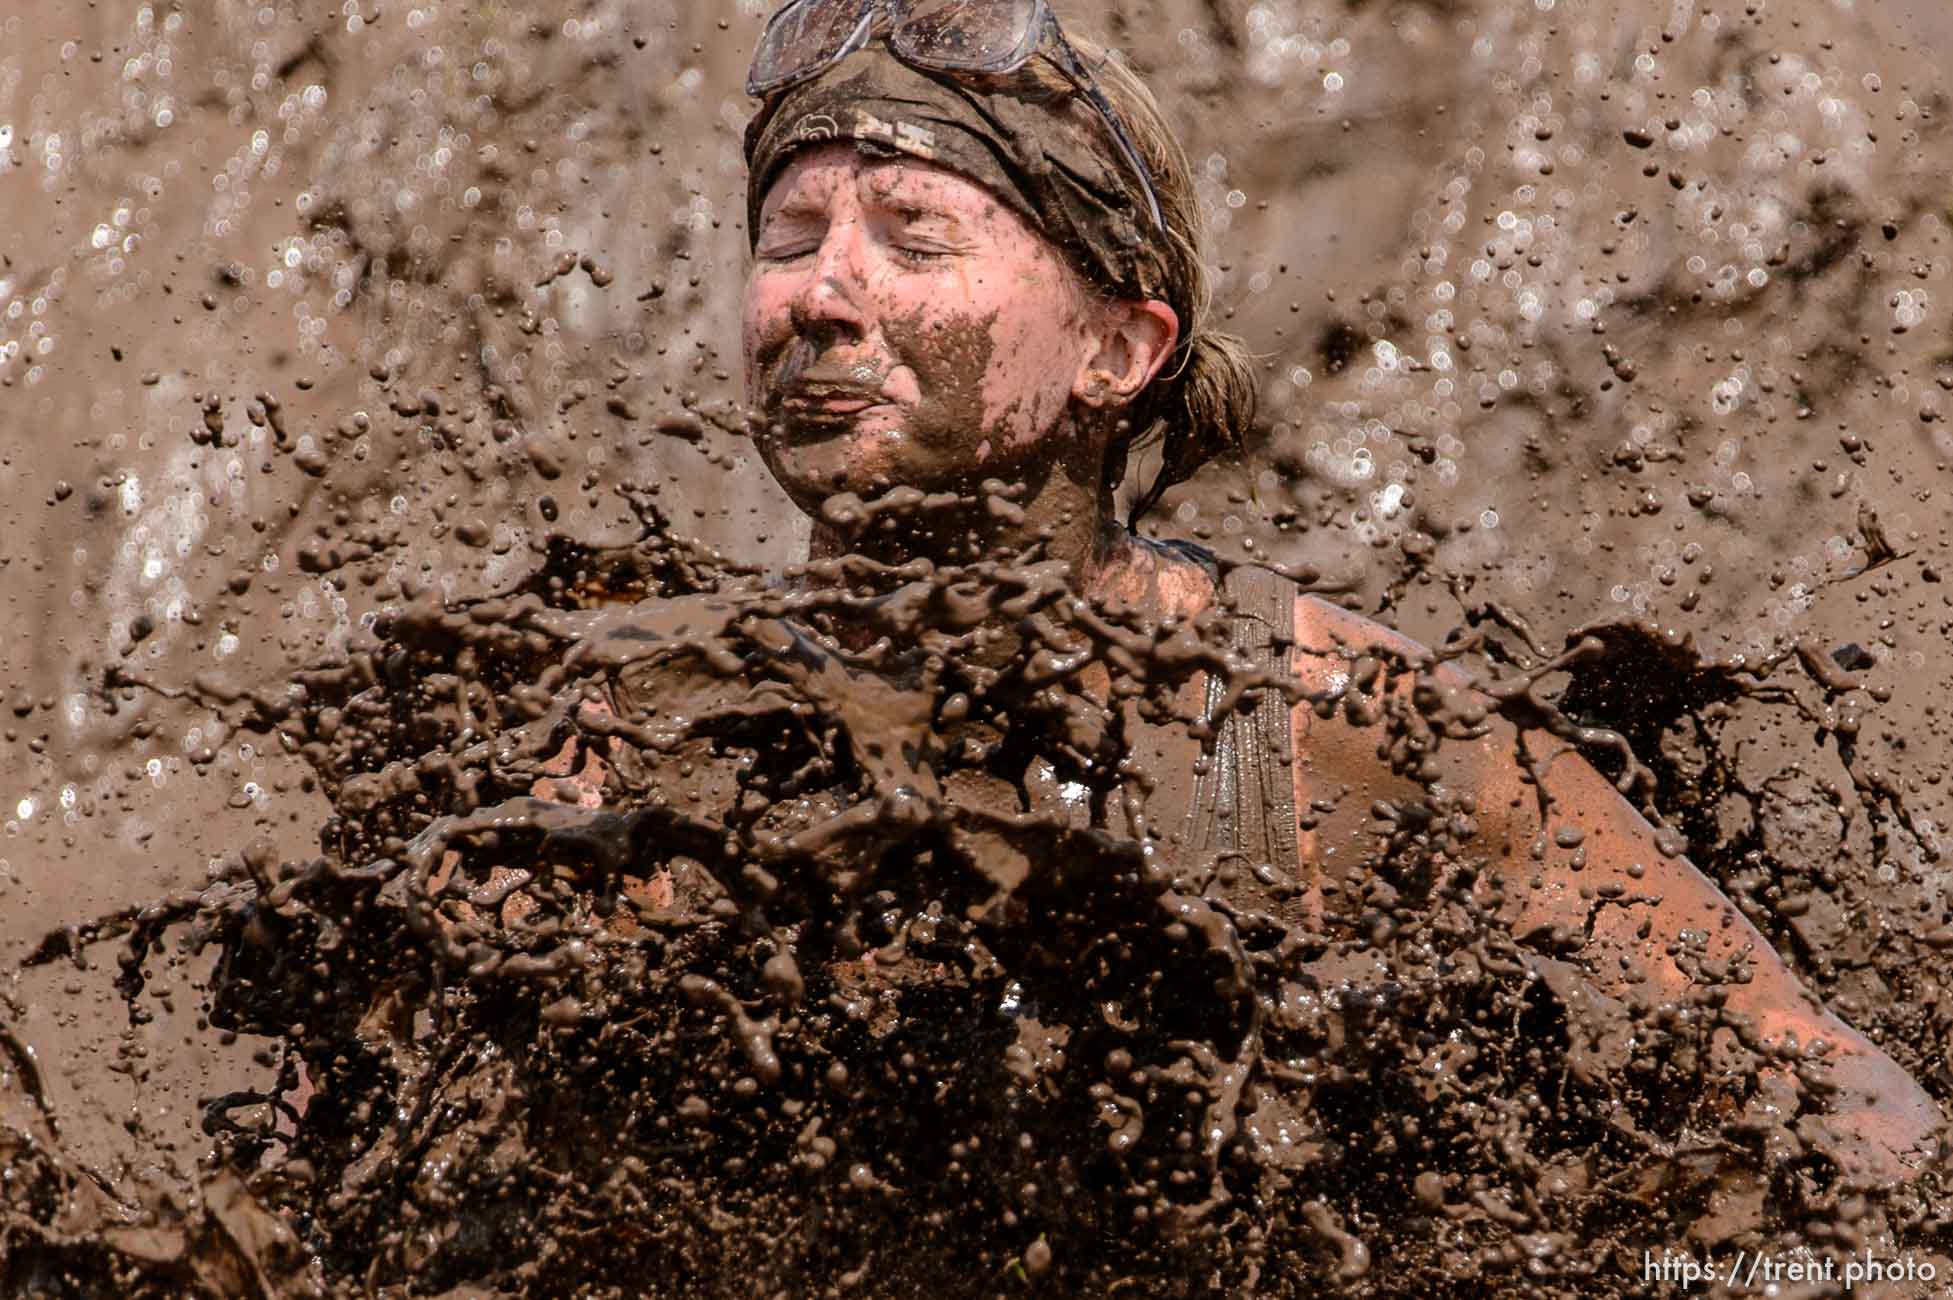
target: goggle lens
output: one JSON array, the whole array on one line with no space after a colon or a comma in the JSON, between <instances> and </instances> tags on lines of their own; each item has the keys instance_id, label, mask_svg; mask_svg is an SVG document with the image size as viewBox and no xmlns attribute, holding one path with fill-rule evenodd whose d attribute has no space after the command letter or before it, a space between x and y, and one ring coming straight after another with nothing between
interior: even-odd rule
<instances>
[{"instance_id":1,"label":"goggle lens","mask_svg":"<svg viewBox=\"0 0 1953 1300\"><path fill-rule=\"evenodd\" d=\"M748 76L748 92L759 98L782 86L801 79L836 62L861 31L872 21L872 14L857 0L799 0L777 12L761 38Z\"/></svg>"},{"instance_id":2,"label":"goggle lens","mask_svg":"<svg viewBox=\"0 0 1953 1300\"><path fill-rule=\"evenodd\" d=\"M899 55L924 65L948 71L1009 71L1027 60L1042 33L1041 12L1038 0L909 0L896 5L899 16L889 39Z\"/></svg>"},{"instance_id":3,"label":"goggle lens","mask_svg":"<svg viewBox=\"0 0 1953 1300\"><path fill-rule=\"evenodd\" d=\"M1004 73L1020 67L1034 55L1048 27L1055 33L1061 64L1109 127L1126 161L1142 183L1151 221L1164 233L1165 226L1151 173L1116 113L1059 30L1045 0L792 0L772 18L757 48L746 86L750 95L762 98L820 73L865 44L880 19L893 53L912 66L952 73Z\"/></svg>"}]
</instances>

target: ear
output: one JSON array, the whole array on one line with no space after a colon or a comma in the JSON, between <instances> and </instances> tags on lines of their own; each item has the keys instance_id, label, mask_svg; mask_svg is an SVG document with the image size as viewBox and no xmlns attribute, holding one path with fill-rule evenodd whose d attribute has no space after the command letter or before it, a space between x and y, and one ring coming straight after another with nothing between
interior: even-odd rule
<instances>
[{"instance_id":1,"label":"ear","mask_svg":"<svg viewBox=\"0 0 1953 1300\"><path fill-rule=\"evenodd\" d=\"M1160 300L1126 300L1102 304L1096 345L1080 367L1073 386L1073 398L1091 409L1115 408L1127 404L1149 385L1174 353L1180 336L1180 322L1174 309Z\"/></svg>"}]
</instances>

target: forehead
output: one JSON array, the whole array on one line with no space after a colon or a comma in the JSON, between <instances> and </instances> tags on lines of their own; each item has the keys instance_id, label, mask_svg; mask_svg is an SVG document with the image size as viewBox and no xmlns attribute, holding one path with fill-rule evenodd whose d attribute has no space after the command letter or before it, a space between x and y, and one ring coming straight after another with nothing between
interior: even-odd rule
<instances>
[{"instance_id":1,"label":"forehead","mask_svg":"<svg viewBox=\"0 0 1953 1300\"><path fill-rule=\"evenodd\" d=\"M823 201L844 188L875 200L926 199L962 215L981 216L1004 207L983 185L938 164L907 157L882 157L865 154L852 143L832 143L800 151L776 177L764 197L763 210L770 210L787 199Z\"/></svg>"}]
</instances>

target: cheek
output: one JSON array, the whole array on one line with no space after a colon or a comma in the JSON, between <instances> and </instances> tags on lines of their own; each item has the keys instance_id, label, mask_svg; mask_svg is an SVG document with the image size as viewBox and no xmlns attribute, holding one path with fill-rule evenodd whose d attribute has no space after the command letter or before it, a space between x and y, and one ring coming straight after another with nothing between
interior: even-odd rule
<instances>
[{"instance_id":1,"label":"cheek","mask_svg":"<svg viewBox=\"0 0 1953 1300\"><path fill-rule=\"evenodd\" d=\"M791 329L791 306L796 288L793 278L776 272L756 271L749 276L743 303L743 334L750 358L754 344L779 337L782 333Z\"/></svg>"},{"instance_id":2,"label":"cheek","mask_svg":"<svg viewBox=\"0 0 1953 1300\"><path fill-rule=\"evenodd\" d=\"M993 360L984 377L984 405L987 425L1005 428L1016 439L1029 439L1047 431L1059 416L1069 398L1079 358L1080 339L1067 302L1050 293L1028 292L1010 302L991 327L994 349Z\"/></svg>"},{"instance_id":3,"label":"cheek","mask_svg":"<svg viewBox=\"0 0 1953 1300\"><path fill-rule=\"evenodd\" d=\"M748 280L742 306L741 344L748 395L756 398L764 379L764 358L767 352L776 347L784 332L791 331L790 293L779 281L779 277L756 272Z\"/></svg>"}]
</instances>

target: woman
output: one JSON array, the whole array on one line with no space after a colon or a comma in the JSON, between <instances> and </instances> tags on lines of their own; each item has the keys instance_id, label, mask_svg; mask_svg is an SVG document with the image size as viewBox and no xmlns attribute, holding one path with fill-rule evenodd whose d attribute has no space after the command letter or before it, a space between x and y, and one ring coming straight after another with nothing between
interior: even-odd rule
<instances>
[{"instance_id":1,"label":"woman","mask_svg":"<svg viewBox=\"0 0 1953 1300\"><path fill-rule=\"evenodd\" d=\"M753 265L745 301L744 349L759 453L792 500L815 519L815 558L861 553L890 563L1027 550L1068 567L1074 587L1100 605L1160 618L1191 618L1218 598L1214 569L1194 549L1148 542L1115 519L1113 498L1137 437L1161 429L1164 467L1140 511L1250 425L1255 391L1243 344L1211 327L1201 212L1186 159L1147 89L1122 65L1065 36L1044 3L970 5L872 0L797 0L777 14L756 56L750 87L764 102L747 135ZM1373 807L1434 804L1468 820L1471 842L1496 860L1495 878L1479 884L1513 934L1540 951L1575 958L1604 993L1652 1004L1681 1003L1702 965L1747 955L1752 978L1722 987L1723 1006L1787 1056L1820 1052L1837 1088L1827 1119L1844 1161L1866 1176L1909 1177L1924 1158L1939 1116L1931 1099L1891 1060L1811 998L1755 930L1695 867L1671 853L1609 783L1553 737L1491 721L1444 671L1426 679L1415 702L1450 740L1393 763L1381 758L1378 737L1332 704L1349 686L1353 655L1415 665L1429 654L1376 624L1309 596L1283 591L1270 643L1294 645L1290 668L1308 698L1288 719L1289 778L1259 790L1252 774L1281 771L1282 728L1231 727L1239 756L1219 755L1179 791L1181 839L1292 855L1304 909L1331 918L1376 830ZM1230 584L1242 607L1271 599L1268 582ZM1166 803L1174 802L1173 775L1156 769Z\"/></svg>"}]
</instances>

